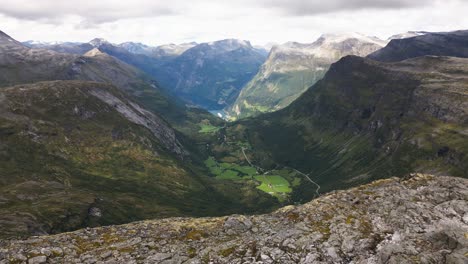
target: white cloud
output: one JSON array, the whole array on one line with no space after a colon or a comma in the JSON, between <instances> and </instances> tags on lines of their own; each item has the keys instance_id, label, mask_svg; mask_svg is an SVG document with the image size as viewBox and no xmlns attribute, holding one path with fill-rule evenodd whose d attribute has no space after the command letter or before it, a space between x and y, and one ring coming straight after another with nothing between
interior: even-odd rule
<instances>
[{"instance_id":1,"label":"white cloud","mask_svg":"<svg viewBox=\"0 0 468 264\"><path fill-rule=\"evenodd\" d=\"M281 5L286 1L271 0L268 6L265 0L250 1L246 0L191 0L151 1L147 0L119 1L102 0L98 1L82 0L78 3L68 1L36 0L0 0L0 29L20 40L65 41L88 41L95 37L102 37L114 42L137 41L153 45L172 42L176 43L192 41L202 42L226 38L235 38L251 40L255 44L259 43L295 41L304 42L313 42L321 33L330 32L353 31L384 37L411 30L444 31L468 28L468 17L465 13L468 8L468 2L460 0L439 0L417 1L397 0L400 5L384 6L375 4L381 0L327 0L330 4L321 11L305 12L294 12L295 8L306 3L310 8L325 1L314 1L288 0L289 5ZM349 1L355 4L339 5L333 10L330 6Z\"/></svg>"},{"instance_id":2,"label":"white cloud","mask_svg":"<svg viewBox=\"0 0 468 264\"><path fill-rule=\"evenodd\" d=\"M326 13L336 12L346 10L376 9L398 9L414 7L420 7L433 4L437 0L331 0L321 1L299 0L265 0L261 1L264 5L279 9L280 12L295 15L306 15Z\"/></svg>"},{"instance_id":3,"label":"white cloud","mask_svg":"<svg viewBox=\"0 0 468 264\"><path fill-rule=\"evenodd\" d=\"M78 16L88 21L100 23L118 20L123 18L144 17L174 14L178 12L184 7L183 2L179 0L171 0L169 5L166 1L137 0L125 1L103 0L81 0L77 2L73 1L53 0L16 0L12 1L6 0L2 0L0 6L0 13L15 18L26 20L37 20L45 22L55 23L68 16Z\"/></svg>"}]
</instances>

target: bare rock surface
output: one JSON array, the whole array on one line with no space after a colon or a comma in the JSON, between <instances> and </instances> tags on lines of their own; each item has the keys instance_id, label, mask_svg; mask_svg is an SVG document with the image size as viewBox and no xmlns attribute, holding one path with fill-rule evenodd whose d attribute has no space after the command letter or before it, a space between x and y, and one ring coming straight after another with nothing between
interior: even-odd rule
<instances>
[{"instance_id":1,"label":"bare rock surface","mask_svg":"<svg viewBox=\"0 0 468 264\"><path fill-rule=\"evenodd\" d=\"M50 236L31 237L25 240L9 240L0 242L0 263L196 263L468 263L468 180L463 178L441 177L419 174L415 174L403 179L395 178L380 180L352 189L330 193L301 206L289 206L269 214L253 216L237 215L213 218L172 218L131 223L126 225L91 228Z\"/></svg>"}]
</instances>

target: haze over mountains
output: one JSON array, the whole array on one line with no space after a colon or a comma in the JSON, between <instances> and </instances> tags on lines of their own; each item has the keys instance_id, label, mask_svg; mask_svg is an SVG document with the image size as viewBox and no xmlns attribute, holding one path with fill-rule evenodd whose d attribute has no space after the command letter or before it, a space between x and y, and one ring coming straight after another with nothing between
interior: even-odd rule
<instances>
[{"instance_id":1,"label":"haze over mountains","mask_svg":"<svg viewBox=\"0 0 468 264\"><path fill-rule=\"evenodd\" d=\"M88 43L71 43L53 44L26 42L28 46L75 54L83 54L96 47L101 51L117 58L140 69L156 79L169 92L183 99L188 103L208 109L222 109L234 101L237 97L240 90L256 73L266 57L265 50L252 47L250 43L245 41L230 39L207 43L198 44L194 43L187 43L178 45L172 44L150 47L140 43L128 42L116 45L97 37Z\"/></svg>"},{"instance_id":2,"label":"haze over mountains","mask_svg":"<svg viewBox=\"0 0 468 264\"><path fill-rule=\"evenodd\" d=\"M157 73L155 76L161 83L164 87L172 87L174 94L196 105L200 105L207 109L221 109L230 104L234 101L243 86L256 74L260 66L265 60L264 54L256 49L247 41L228 39L198 45L186 51L181 55L162 67L162 71Z\"/></svg>"},{"instance_id":3,"label":"haze over mountains","mask_svg":"<svg viewBox=\"0 0 468 264\"><path fill-rule=\"evenodd\" d=\"M463 262L466 243L461 235L467 230L466 211L468 204L465 193L468 168L468 31L412 33L395 37L388 42L360 35L324 35L312 44L289 43L273 47L268 56L248 41L229 39L199 44L193 43L152 47L136 43L113 44L99 38L86 43L21 43L0 31L0 237L9 239L0 241L0 261L79 262L107 261L128 262L243 262L248 260L260 262L308 263L321 260L329 263L367 260L404 262L415 257ZM108 227L39 238L43 250L29 240L9 240L14 237L52 234L84 228L174 216L188 217L137 223L116 227ZM306 202L318 198L307 205L287 208L261 216L243 216L197 219L192 217L271 212L280 206ZM230 110L239 120L231 122L218 118L204 109ZM394 246L394 239L405 245L425 242L410 252ZM318 197L325 193L355 186L359 187ZM413 175L414 171L432 175Z\"/></svg>"},{"instance_id":4,"label":"haze over mountains","mask_svg":"<svg viewBox=\"0 0 468 264\"><path fill-rule=\"evenodd\" d=\"M75 54L83 54L94 48L117 58L140 69L157 80L166 91L184 100L189 104L212 110L225 109L232 118L240 118L280 109L292 102L307 88L322 77L331 63L346 55L366 55L382 47L386 42L373 37L368 37L355 33L350 34L324 35L312 44L289 43L274 46L266 60L270 45L265 48L253 47L249 42L231 39L200 44L190 43L177 45L173 44L152 47L139 43L128 42L120 44L113 44L103 39L96 38L87 43L44 43L29 41L24 44L28 46Z\"/></svg>"}]
</instances>

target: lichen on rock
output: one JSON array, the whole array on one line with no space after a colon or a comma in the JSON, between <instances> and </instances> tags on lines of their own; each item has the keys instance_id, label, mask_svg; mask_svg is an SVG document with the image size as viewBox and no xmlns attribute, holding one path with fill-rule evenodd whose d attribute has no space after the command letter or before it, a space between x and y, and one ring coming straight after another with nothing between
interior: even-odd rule
<instances>
[{"instance_id":1,"label":"lichen on rock","mask_svg":"<svg viewBox=\"0 0 468 264\"><path fill-rule=\"evenodd\" d=\"M28 261L34 263L45 260L49 263L261 263L466 263L468 244L468 223L466 215L468 211L468 180L463 178L441 177L419 174L414 174L410 177L385 179L352 189L332 192L303 205L286 207L269 214L252 216L237 215L212 218L171 218L139 222L117 226L84 229L73 232L49 236L32 237L25 240L9 240L0 242L0 263L21 263Z\"/></svg>"}]
</instances>

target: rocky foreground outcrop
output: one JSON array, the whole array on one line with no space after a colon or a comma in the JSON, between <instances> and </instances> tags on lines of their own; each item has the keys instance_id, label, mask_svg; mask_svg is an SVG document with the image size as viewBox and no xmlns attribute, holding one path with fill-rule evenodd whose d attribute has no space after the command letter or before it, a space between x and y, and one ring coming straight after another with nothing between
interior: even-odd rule
<instances>
[{"instance_id":1,"label":"rocky foreground outcrop","mask_svg":"<svg viewBox=\"0 0 468 264\"><path fill-rule=\"evenodd\" d=\"M376 181L370 184L343 191L332 192L304 205L286 207L270 214L254 216L244 216L238 215L214 218L172 218L82 230L50 236L32 237L26 240L13 240L0 242L0 263L196 263L468 263L468 180L463 178L443 177L416 174L403 179L395 178Z\"/></svg>"}]
</instances>

